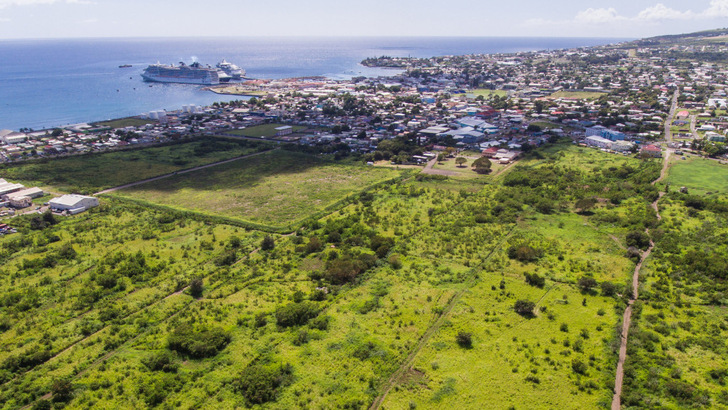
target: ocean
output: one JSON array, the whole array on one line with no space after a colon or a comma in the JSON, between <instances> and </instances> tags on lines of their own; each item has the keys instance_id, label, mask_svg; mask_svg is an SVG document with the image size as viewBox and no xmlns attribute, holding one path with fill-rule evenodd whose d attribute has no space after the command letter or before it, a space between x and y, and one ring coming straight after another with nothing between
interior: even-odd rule
<instances>
[{"instance_id":1,"label":"ocean","mask_svg":"<svg viewBox=\"0 0 728 410\"><path fill-rule=\"evenodd\" d=\"M0 129L30 128L35 130L83 122L90 122L136 115L153 110L176 110L187 104L208 105L216 101L234 100L242 97L217 95L194 85L145 83L139 74L150 64L158 62L169 64L198 62L214 65L224 58L245 69L249 78L282 78L312 76L323 76L336 79L346 79L356 76L387 76L399 71L364 67L358 63L365 58L382 56L423 57L480 53L497 53L568 48L609 44L626 40L603 38L452 38L442 37L292 38L258 38L163 38L103 39L15 40L0 40ZM124 64L132 64L131 68L118 68Z\"/></svg>"}]
</instances>

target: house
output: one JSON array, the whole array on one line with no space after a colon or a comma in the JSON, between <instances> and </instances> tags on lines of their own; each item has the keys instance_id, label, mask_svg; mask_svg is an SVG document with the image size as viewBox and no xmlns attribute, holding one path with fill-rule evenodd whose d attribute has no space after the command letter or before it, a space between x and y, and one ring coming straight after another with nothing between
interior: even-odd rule
<instances>
[{"instance_id":1,"label":"house","mask_svg":"<svg viewBox=\"0 0 728 410\"><path fill-rule=\"evenodd\" d=\"M62 197L52 199L49 203L51 209L56 212L62 212L66 211L73 215L82 212L99 205L98 198L74 194L60 196Z\"/></svg>"},{"instance_id":2,"label":"house","mask_svg":"<svg viewBox=\"0 0 728 410\"><path fill-rule=\"evenodd\" d=\"M649 156L657 158L661 157L661 149L658 147L654 145L646 145L641 148L640 153Z\"/></svg>"},{"instance_id":3,"label":"house","mask_svg":"<svg viewBox=\"0 0 728 410\"><path fill-rule=\"evenodd\" d=\"M491 147L486 149L482 151L482 155L488 158L493 158L498 152L498 148L494 146Z\"/></svg>"}]
</instances>

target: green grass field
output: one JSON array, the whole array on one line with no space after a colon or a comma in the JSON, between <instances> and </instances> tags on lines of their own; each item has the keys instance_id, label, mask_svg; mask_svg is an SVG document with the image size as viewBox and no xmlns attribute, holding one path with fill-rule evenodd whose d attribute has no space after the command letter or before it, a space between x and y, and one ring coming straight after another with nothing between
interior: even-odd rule
<instances>
[{"instance_id":1,"label":"green grass field","mask_svg":"<svg viewBox=\"0 0 728 410\"><path fill-rule=\"evenodd\" d=\"M208 214L236 218L251 222L274 226L284 226L310 216L343 198L368 186L401 175L397 171L387 168L340 165L307 155L285 151L271 153L183 175L179 175L160 181L156 181L119 191L116 194L176 208L192 210Z\"/></svg>"},{"instance_id":2,"label":"green grass field","mask_svg":"<svg viewBox=\"0 0 728 410\"><path fill-rule=\"evenodd\" d=\"M232 130L227 133L238 135L250 137L264 137L268 138L275 137L277 131L274 129L285 125L286 124L279 124L266 124L260 125L238 130ZM293 133L303 130L307 128L303 126L293 126Z\"/></svg>"},{"instance_id":3,"label":"green grass field","mask_svg":"<svg viewBox=\"0 0 728 410\"><path fill-rule=\"evenodd\" d=\"M130 126L141 126L149 124L155 123L155 121L149 120L133 117L128 117L130 118L125 118L108 121L104 121L96 123L93 123L93 125L99 127L122 128Z\"/></svg>"},{"instance_id":4,"label":"green grass field","mask_svg":"<svg viewBox=\"0 0 728 410\"><path fill-rule=\"evenodd\" d=\"M563 91L558 91L550 95L548 98L556 99L560 98L569 99L578 99L593 100L605 95L608 95L608 93L602 92L593 92L575 91L571 91L561 90Z\"/></svg>"},{"instance_id":5,"label":"green grass field","mask_svg":"<svg viewBox=\"0 0 728 410\"><path fill-rule=\"evenodd\" d=\"M263 146L252 142L211 138L203 138L198 140L162 146L104 153L97 153L50 160L33 161L0 167L0 177L30 185L48 186L62 191L90 193L159 175L256 152Z\"/></svg>"},{"instance_id":6,"label":"green grass field","mask_svg":"<svg viewBox=\"0 0 728 410\"><path fill-rule=\"evenodd\" d=\"M705 159L692 157L684 161L678 161L674 162L669 171L669 175L666 182L670 183L673 189L677 189L683 186L687 187L691 193L699 194L703 195L709 192L725 194L728 193L728 165L723 165L714 160Z\"/></svg>"}]
</instances>

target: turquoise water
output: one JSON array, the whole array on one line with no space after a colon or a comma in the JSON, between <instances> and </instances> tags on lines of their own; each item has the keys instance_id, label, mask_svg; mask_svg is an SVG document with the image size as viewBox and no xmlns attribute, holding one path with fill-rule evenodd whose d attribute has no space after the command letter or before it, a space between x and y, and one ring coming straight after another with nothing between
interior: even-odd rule
<instances>
[{"instance_id":1,"label":"turquoise water","mask_svg":"<svg viewBox=\"0 0 728 410\"><path fill-rule=\"evenodd\" d=\"M624 40L597 38L429 38L422 37L384 38L267 38L139 39L25 40L0 41L0 115L0 129L42 128L128 116L159 109L177 110L186 104L208 105L214 102L238 98L215 95L194 85L144 83L139 75L146 66L158 61L168 64L199 62L212 65L224 58L244 68L250 78L280 78L310 76L325 76L339 80L361 75L372 76L393 74L391 70L366 68L358 64L364 58L384 55L422 57L479 53L495 53L568 48L606 44ZM131 64L132 68L118 68L123 64Z\"/></svg>"}]
</instances>

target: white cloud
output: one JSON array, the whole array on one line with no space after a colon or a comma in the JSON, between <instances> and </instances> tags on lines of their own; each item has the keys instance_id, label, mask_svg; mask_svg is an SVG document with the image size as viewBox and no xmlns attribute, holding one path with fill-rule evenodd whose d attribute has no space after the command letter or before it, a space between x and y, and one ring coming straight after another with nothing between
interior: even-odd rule
<instances>
[{"instance_id":1,"label":"white cloud","mask_svg":"<svg viewBox=\"0 0 728 410\"><path fill-rule=\"evenodd\" d=\"M708 18L724 17L728 17L728 0L710 0L710 6L701 14Z\"/></svg>"},{"instance_id":2,"label":"white cloud","mask_svg":"<svg viewBox=\"0 0 728 410\"><path fill-rule=\"evenodd\" d=\"M709 6L705 10L696 13L690 10L681 11L669 7L660 2L642 10L634 16L622 16L614 7L604 8L590 8L577 12L573 19L563 20L548 20L540 18L525 20L524 25L530 27L548 27L571 26L589 27L613 25L618 23L625 24L653 24L666 21L690 20L696 21L715 18L728 17L728 0L710 0Z\"/></svg>"},{"instance_id":3,"label":"white cloud","mask_svg":"<svg viewBox=\"0 0 728 410\"><path fill-rule=\"evenodd\" d=\"M76 4L94 4L94 1L80 0L0 0L0 9L6 8L12 6L20 6L43 5L49 5L57 3Z\"/></svg>"},{"instance_id":4,"label":"white cloud","mask_svg":"<svg viewBox=\"0 0 728 410\"><path fill-rule=\"evenodd\" d=\"M684 12L670 8L661 3L659 3L654 6L646 8L639 13L636 18L638 20L652 21L659 20L672 20L689 19L694 17L693 12L689 10Z\"/></svg>"},{"instance_id":5,"label":"white cloud","mask_svg":"<svg viewBox=\"0 0 728 410\"><path fill-rule=\"evenodd\" d=\"M580 23L600 24L612 22L625 19L625 17L620 16L615 8L588 8L588 9L578 12L574 18L575 22Z\"/></svg>"}]
</instances>

